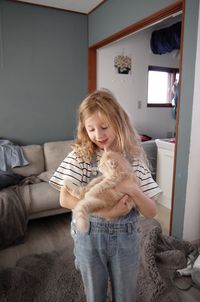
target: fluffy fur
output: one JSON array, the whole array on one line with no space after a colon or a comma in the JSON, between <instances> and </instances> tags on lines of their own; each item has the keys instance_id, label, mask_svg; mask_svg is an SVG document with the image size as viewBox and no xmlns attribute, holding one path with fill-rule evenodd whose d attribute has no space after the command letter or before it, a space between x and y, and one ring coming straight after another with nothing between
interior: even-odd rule
<instances>
[{"instance_id":1,"label":"fluffy fur","mask_svg":"<svg viewBox=\"0 0 200 302\"><path fill-rule=\"evenodd\" d=\"M112 151L108 151L103 154L99 163L99 170L103 175L95 178L85 186L81 187L77 187L67 180L65 180L65 186L68 192L72 195L80 200L76 206L73 211L73 218L75 221L79 230L82 232L87 232L89 228L89 223L88 214L101 211L103 209L111 209L122 198L124 194L116 191L115 189L117 185L121 182L126 179L130 179L133 181L137 181L135 176L133 172L133 169L129 162L120 154L116 152Z\"/></svg>"}]
</instances>

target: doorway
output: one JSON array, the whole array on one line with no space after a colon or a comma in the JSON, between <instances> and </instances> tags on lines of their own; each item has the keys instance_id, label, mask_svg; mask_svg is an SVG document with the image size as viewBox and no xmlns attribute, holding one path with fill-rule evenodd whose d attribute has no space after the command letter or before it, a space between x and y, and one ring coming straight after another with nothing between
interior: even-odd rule
<instances>
[{"instance_id":1,"label":"doorway","mask_svg":"<svg viewBox=\"0 0 200 302\"><path fill-rule=\"evenodd\" d=\"M171 17L181 14L181 19L183 19L183 10L182 3L178 2L173 4L166 8L132 25L120 32L93 46L89 48L89 86L88 88L90 93L98 87L97 71L98 67L98 52L100 49L128 36L140 32L141 30L145 30L157 24L164 22ZM168 229L165 231L171 233L171 229L173 209L173 195L174 187L172 184L171 195L171 207L170 211L165 211L161 206L161 210L159 210L165 221L165 226L168 225ZM180 76L180 81L181 79L182 49L182 45L181 43L180 52L179 64ZM179 108L177 108L177 115L175 123L175 126L176 138L178 134L177 124L178 122L178 114ZM174 156L174 160L173 164L175 168L176 154L176 143L175 145ZM174 167L172 175L173 181L176 172ZM137 103L137 107L141 104ZM183 32L183 25L182 27L182 34ZM182 38L180 42L182 43Z\"/></svg>"}]
</instances>

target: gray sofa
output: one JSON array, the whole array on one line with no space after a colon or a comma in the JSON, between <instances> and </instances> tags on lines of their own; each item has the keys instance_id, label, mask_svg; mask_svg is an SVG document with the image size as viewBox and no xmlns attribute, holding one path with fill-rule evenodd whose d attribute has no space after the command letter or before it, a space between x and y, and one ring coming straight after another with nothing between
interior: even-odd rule
<instances>
[{"instance_id":1,"label":"gray sofa","mask_svg":"<svg viewBox=\"0 0 200 302\"><path fill-rule=\"evenodd\" d=\"M32 219L58 214L69 211L68 209L61 208L59 201L59 192L50 186L48 182L51 176L60 164L65 157L71 150L72 139L67 141L48 142L41 145L32 145L22 146L25 155L29 162L29 165L22 167L13 168L13 171L16 173L27 177L33 175L37 176L42 182L31 184L29 185L30 191L31 202L29 214L29 219ZM150 163L152 167L152 172L154 179L156 174L156 164L157 150L156 145L154 140L143 142L142 141L142 145L146 153Z\"/></svg>"},{"instance_id":2,"label":"gray sofa","mask_svg":"<svg viewBox=\"0 0 200 302\"><path fill-rule=\"evenodd\" d=\"M142 142L142 146L145 152L146 153L150 168L152 176L153 176L154 180L156 180L156 175L157 157L157 147L155 141L156 140L150 140Z\"/></svg>"},{"instance_id":3,"label":"gray sofa","mask_svg":"<svg viewBox=\"0 0 200 302\"><path fill-rule=\"evenodd\" d=\"M41 217L53 215L69 211L69 210L61 208L59 202L59 192L50 186L48 182L51 176L65 157L71 150L71 144L73 141L70 140L66 141L48 142L41 145L32 145L22 146L22 148L26 157L30 164L26 166L13 168L12 170L16 173L26 177L34 175L38 177L42 181L38 183L29 184L31 201L29 213L29 219L39 218Z\"/></svg>"}]
</instances>

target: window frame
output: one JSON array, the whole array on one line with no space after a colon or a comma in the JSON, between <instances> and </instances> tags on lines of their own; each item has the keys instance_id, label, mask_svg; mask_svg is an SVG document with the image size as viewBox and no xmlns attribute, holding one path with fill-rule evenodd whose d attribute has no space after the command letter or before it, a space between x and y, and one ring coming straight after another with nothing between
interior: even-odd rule
<instances>
[{"instance_id":1,"label":"window frame","mask_svg":"<svg viewBox=\"0 0 200 302\"><path fill-rule=\"evenodd\" d=\"M148 81L149 83L149 71L155 71L171 73L172 74L171 81L171 88L176 79L176 74L179 73L179 68L176 68L156 66L149 65L148 68ZM173 107L172 103L173 95L171 90L168 97L168 100L172 100L170 102L166 103L148 103L148 86L147 87L147 107L156 107L171 108ZM148 85L148 83L146 84Z\"/></svg>"}]
</instances>

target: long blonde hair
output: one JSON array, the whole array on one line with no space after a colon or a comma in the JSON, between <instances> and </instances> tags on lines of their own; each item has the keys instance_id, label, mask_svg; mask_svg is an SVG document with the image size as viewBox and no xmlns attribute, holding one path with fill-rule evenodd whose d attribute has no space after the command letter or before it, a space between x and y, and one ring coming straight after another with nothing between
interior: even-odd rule
<instances>
[{"instance_id":1,"label":"long blonde hair","mask_svg":"<svg viewBox=\"0 0 200 302\"><path fill-rule=\"evenodd\" d=\"M95 113L98 112L104 116L108 121L114 130L116 135L116 139L115 146L117 151L126 155L131 158L136 157L144 157L144 153L142 148L140 144L140 140L136 130L132 127L128 116L126 112L118 102L113 94L109 90L106 89L96 90L85 98L80 105L78 113L78 117L77 138L73 147L73 148L81 159L90 161L97 147L89 138L87 132L85 128L85 120Z\"/></svg>"}]
</instances>

